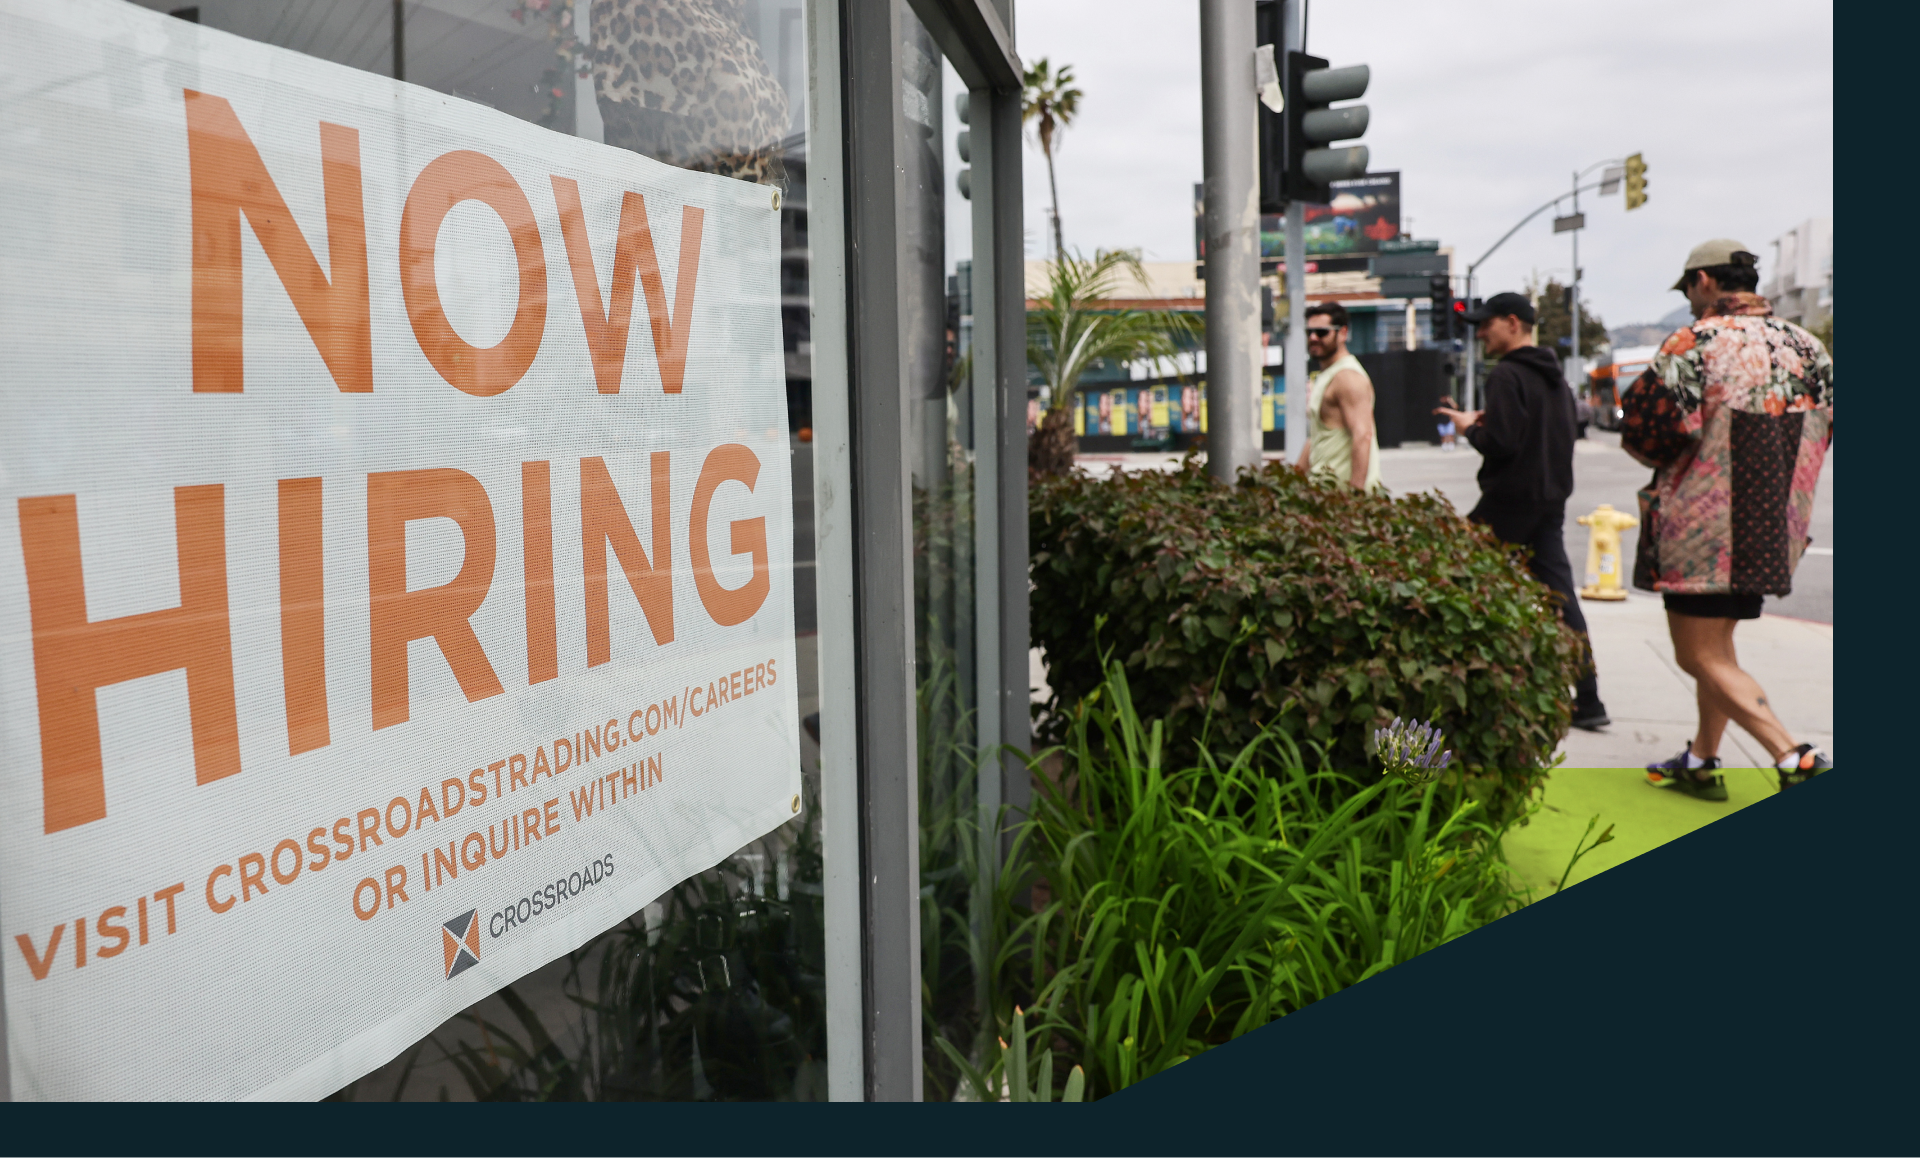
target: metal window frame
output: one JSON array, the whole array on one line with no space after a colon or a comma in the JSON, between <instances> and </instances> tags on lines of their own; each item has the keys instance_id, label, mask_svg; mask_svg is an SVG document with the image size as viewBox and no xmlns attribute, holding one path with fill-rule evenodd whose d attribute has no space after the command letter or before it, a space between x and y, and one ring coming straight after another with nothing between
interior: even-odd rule
<instances>
[{"instance_id":1,"label":"metal window frame","mask_svg":"<svg viewBox=\"0 0 1920 1158\"><path fill-rule=\"evenodd\" d=\"M841 350L816 340L814 390L828 974L829 1094L834 1100L916 1101L921 1095L918 828L912 534L905 330L900 293L904 252L900 0L811 0L810 226L814 247L814 334L846 335ZM911 0L912 9L969 87L986 150L976 145L974 292L990 294L991 311L975 315L976 410L980 483L996 516L981 534L982 718L986 737L1023 753L1028 748L1025 375L1019 105L1022 69L1012 47L1009 0ZM982 791L982 811L1024 810L1030 796L1024 761L1009 750Z\"/></svg>"},{"instance_id":2,"label":"metal window frame","mask_svg":"<svg viewBox=\"0 0 1920 1158\"><path fill-rule=\"evenodd\" d=\"M852 501L853 452L848 374L846 268L848 256L843 161L840 13L838 0L810 0L805 9L808 26L808 182L813 392L818 687L821 724L820 738L828 1089L830 1101L859 1101L864 1095L861 845L856 821L861 812L855 739L861 716L855 673L855 520Z\"/></svg>"}]
</instances>

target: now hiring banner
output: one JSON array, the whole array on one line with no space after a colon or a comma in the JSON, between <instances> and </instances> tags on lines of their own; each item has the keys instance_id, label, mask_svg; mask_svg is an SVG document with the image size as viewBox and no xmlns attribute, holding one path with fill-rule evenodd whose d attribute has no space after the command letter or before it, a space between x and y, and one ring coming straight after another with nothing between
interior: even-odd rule
<instances>
[{"instance_id":1,"label":"now hiring banner","mask_svg":"<svg viewBox=\"0 0 1920 1158\"><path fill-rule=\"evenodd\" d=\"M0 969L10 1093L15 1099L316 1098L384 1063L452 1014L589 939L801 809L792 586L792 503L778 299L778 199L775 192L551 132L481 106L106 0L0 0L0 76L5 76L0 258Z\"/></svg>"}]
</instances>

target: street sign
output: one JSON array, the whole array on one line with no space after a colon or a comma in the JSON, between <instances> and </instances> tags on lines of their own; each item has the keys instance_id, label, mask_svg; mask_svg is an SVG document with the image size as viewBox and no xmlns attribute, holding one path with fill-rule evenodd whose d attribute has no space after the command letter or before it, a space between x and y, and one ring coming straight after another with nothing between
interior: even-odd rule
<instances>
[{"instance_id":1,"label":"street sign","mask_svg":"<svg viewBox=\"0 0 1920 1158\"><path fill-rule=\"evenodd\" d=\"M1428 296L1431 291L1431 278L1427 276L1404 275L1382 277L1379 292L1385 298L1415 298Z\"/></svg>"},{"instance_id":2,"label":"street sign","mask_svg":"<svg viewBox=\"0 0 1920 1158\"><path fill-rule=\"evenodd\" d=\"M1432 281L1436 276L1444 281L1449 272L1449 256L1438 253L1436 242L1434 248L1406 250L1395 253L1384 253L1371 259L1369 273L1381 279L1380 294L1390 298L1413 298L1427 296L1431 291Z\"/></svg>"},{"instance_id":3,"label":"street sign","mask_svg":"<svg viewBox=\"0 0 1920 1158\"><path fill-rule=\"evenodd\" d=\"M1446 274L1450 272L1450 256L1439 254L1435 248L1381 254L1372 258L1369 264L1372 276L1383 278L1417 276L1422 279L1424 292L1425 279L1436 274Z\"/></svg>"},{"instance_id":4,"label":"street sign","mask_svg":"<svg viewBox=\"0 0 1920 1158\"><path fill-rule=\"evenodd\" d=\"M1556 234L1580 229L1584 227L1584 213L1576 213L1571 215L1554 218L1553 230Z\"/></svg>"},{"instance_id":5,"label":"street sign","mask_svg":"<svg viewBox=\"0 0 1920 1158\"><path fill-rule=\"evenodd\" d=\"M1605 196L1618 194L1626 172L1624 165L1609 167L1603 171L1601 183L1599 190L1600 195Z\"/></svg>"}]
</instances>

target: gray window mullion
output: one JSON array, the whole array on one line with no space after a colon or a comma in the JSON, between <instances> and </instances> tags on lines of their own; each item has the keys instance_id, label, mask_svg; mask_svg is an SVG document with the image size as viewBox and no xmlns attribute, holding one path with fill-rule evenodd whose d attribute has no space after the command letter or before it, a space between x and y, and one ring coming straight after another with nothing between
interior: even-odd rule
<instances>
[{"instance_id":1,"label":"gray window mullion","mask_svg":"<svg viewBox=\"0 0 1920 1158\"><path fill-rule=\"evenodd\" d=\"M807 5L809 66L808 187L811 281L812 399L820 720L821 789L829 1098L836 1101L865 1100L866 1015L863 989L864 937L858 744L860 703L856 678L856 526L852 501L853 464L847 340L849 324L842 109L840 7L834 0L811 0Z\"/></svg>"},{"instance_id":2,"label":"gray window mullion","mask_svg":"<svg viewBox=\"0 0 1920 1158\"><path fill-rule=\"evenodd\" d=\"M999 548L998 614L1000 677L1000 743L1019 752L1031 751L1027 458L1024 239L1020 89L1011 87L993 93L986 134L990 164L991 229L977 235L976 252L988 248L992 256L991 292L999 407L996 517ZM1013 754L1003 757L1001 801L1009 810L1009 822L1024 817L1031 803L1031 783L1026 764Z\"/></svg>"},{"instance_id":3,"label":"gray window mullion","mask_svg":"<svg viewBox=\"0 0 1920 1158\"><path fill-rule=\"evenodd\" d=\"M848 346L856 584L855 639L858 730L866 1093L870 1101L916 1101L921 1095L917 777L912 542L902 308L902 183L901 26L895 0L847 0L842 9L847 239Z\"/></svg>"}]
</instances>

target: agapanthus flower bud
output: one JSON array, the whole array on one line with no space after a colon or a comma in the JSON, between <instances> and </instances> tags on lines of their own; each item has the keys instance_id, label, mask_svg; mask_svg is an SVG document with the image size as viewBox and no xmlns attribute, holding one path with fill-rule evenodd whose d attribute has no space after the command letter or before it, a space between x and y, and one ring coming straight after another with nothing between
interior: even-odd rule
<instances>
[{"instance_id":1,"label":"agapanthus flower bud","mask_svg":"<svg viewBox=\"0 0 1920 1158\"><path fill-rule=\"evenodd\" d=\"M1396 717L1388 727L1376 730L1374 734L1375 747L1384 765L1383 774L1395 776L1411 785L1432 782L1450 763L1452 751L1443 751L1444 735L1434 724L1407 720Z\"/></svg>"}]
</instances>

